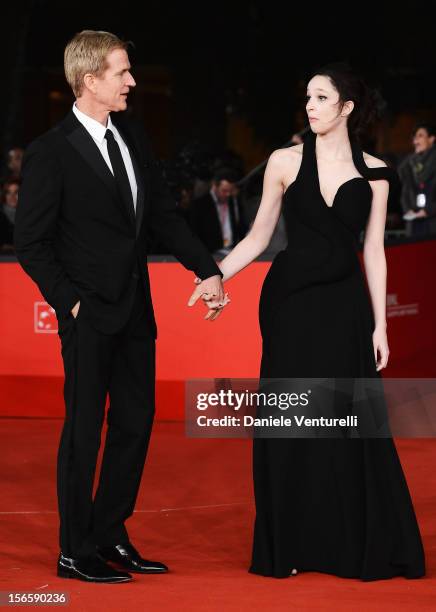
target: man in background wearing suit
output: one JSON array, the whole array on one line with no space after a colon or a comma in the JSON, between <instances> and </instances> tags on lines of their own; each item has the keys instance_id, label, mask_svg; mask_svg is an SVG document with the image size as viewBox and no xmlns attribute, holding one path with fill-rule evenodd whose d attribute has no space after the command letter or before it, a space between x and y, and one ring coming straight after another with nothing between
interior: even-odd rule
<instances>
[{"instance_id":1,"label":"man in background wearing suit","mask_svg":"<svg viewBox=\"0 0 436 612\"><path fill-rule=\"evenodd\" d=\"M58 576L96 582L125 582L133 579L129 572L162 573L169 569L162 563L144 560L130 541L124 522L133 514L154 418L155 358L156 329L146 262L146 232L151 228L185 267L204 280L194 299L224 301L221 272L210 254L177 212L143 129L122 115L130 88L135 87L125 43L109 32L82 31L69 42L65 50L65 73L77 99L64 121L34 141L26 151L22 174L23 180L16 217L15 244L18 262L36 283L46 300L56 311L65 375L64 394L66 413L58 454L57 480L60 527L60 551L57 568ZM92 493L107 393L110 399L107 433L98 488L93 501ZM116 569L107 562L114 562L124 570Z\"/></svg>"},{"instance_id":2,"label":"man in background wearing suit","mask_svg":"<svg viewBox=\"0 0 436 612\"><path fill-rule=\"evenodd\" d=\"M203 196L193 201L190 213L190 222L193 229L211 253L220 249L231 248L244 238L247 230L244 212L237 198L237 177L232 169L221 168L214 173L210 190Z\"/></svg>"}]
</instances>

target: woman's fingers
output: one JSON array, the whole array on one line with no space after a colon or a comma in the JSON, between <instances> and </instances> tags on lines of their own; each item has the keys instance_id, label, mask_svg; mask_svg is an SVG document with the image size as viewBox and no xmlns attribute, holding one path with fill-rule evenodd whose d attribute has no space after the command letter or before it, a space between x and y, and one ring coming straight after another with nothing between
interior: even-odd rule
<instances>
[{"instance_id":1,"label":"woman's fingers","mask_svg":"<svg viewBox=\"0 0 436 612\"><path fill-rule=\"evenodd\" d=\"M213 321L219 316L222 310L222 307L221 309L211 310L209 310L209 311L204 318L208 320Z\"/></svg>"},{"instance_id":2,"label":"woman's fingers","mask_svg":"<svg viewBox=\"0 0 436 612\"><path fill-rule=\"evenodd\" d=\"M209 299L210 298L202 296L203 301L208 308L211 309L221 308L231 301L229 297L228 298L228 293L226 293L222 301Z\"/></svg>"},{"instance_id":3,"label":"woman's fingers","mask_svg":"<svg viewBox=\"0 0 436 612\"><path fill-rule=\"evenodd\" d=\"M386 347L379 345L378 344L375 348L375 355L376 367L377 371L378 371L386 367L388 362L389 353L389 349ZM380 353L380 357L378 360L377 357L378 351Z\"/></svg>"}]
</instances>

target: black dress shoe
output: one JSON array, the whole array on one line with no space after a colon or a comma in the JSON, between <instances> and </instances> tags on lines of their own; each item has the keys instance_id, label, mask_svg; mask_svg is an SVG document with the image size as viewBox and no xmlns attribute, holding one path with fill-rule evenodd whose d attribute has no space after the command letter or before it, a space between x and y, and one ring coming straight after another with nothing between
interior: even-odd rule
<instances>
[{"instance_id":1,"label":"black dress shoe","mask_svg":"<svg viewBox=\"0 0 436 612\"><path fill-rule=\"evenodd\" d=\"M75 578L81 580L90 582L115 583L128 582L132 580L132 576L128 572L117 571L98 556L97 555L84 558L71 558L64 556L61 551L58 559L57 570L57 576L64 578Z\"/></svg>"},{"instance_id":2,"label":"black dress shoe","mask_svg":"<svg viewBox=\"0 0 436 612\"><path fill-rule=\"evenodd\" d=\"M168 572L168 567L162 563L143 559L135 548L129 543L105 547L97 547L97 550L101 557L106 561L112 561L132 572L155 574Z\"/></svg>"}]
</instances>

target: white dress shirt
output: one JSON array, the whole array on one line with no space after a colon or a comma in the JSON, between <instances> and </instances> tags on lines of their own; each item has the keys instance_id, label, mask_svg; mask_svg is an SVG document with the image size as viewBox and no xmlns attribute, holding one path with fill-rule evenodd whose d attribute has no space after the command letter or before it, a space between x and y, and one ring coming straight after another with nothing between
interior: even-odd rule
<instances>
[{"instance_id":1,"label":"white dress shirt","mask_svg":"<svg viewBox=\"0 0 436 612\"><path fill-rule=\"evenodd\" d=\"M221 226L223 237L223 247L226 247L232 244L233 240L233 234L231 225L230 214L230 199L228 200L227 205L227 212L223 220L222 205L218 201L217 196L211 188L210 194L214 200L218 216Z\"/></svg>"},{"instance_id":2,"label":"white dress shirt","mask_svg":"<svg viewBox=\"0 0 436 612\"><path fill-rule=\"evenodd\" d=\"M99 149L112 174L114 175L107 148L107 141L105 137L106 130L109 129L112 131L115 140L119 146L124 163L131 188L134 206L136 213L137 191L137 185L134 170L129 151L119 132L111 120L109 114L106 128L99 122L79 110L75 102L73 105L73 111L77 118L82 124L91 136Z\"/></svg>"}]
</instances>

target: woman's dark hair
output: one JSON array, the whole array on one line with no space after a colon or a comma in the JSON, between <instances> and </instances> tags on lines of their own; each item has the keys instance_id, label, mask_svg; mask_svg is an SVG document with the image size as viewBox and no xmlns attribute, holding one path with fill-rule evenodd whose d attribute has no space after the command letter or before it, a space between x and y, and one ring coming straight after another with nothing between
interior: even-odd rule
<instances>
[{"instance_id":1,"label":"woman's dark hair","mask_svg":"<svg viewBox=\"0 0 436 612\"><path fill-rule=\"evenodd\" d=\"M380 117L385 106L385 102L378 90L367 85L362 76L356 73L347 62L334 62L326 65L314 71L310 78L319 75L328 77L339 94L339 104L342 106L347 101L352 100L354 103L354 107L351 113L348 117L348 133L358 138L364 133L373 122Z\"/></svg>"}]
</instances>

